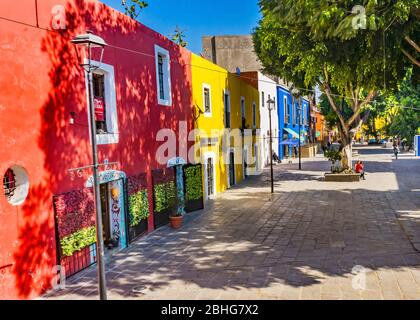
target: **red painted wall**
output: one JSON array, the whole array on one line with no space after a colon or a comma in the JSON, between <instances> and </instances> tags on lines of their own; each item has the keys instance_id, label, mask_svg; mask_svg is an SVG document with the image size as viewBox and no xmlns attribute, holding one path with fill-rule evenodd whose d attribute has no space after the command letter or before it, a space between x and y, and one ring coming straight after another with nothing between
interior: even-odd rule
<instances>
[{"instance_id":1,"label":"red painted wall","mask_svg":"<svg viewBox=\"0 0 420 320\"><path fill-rule=\"evenodd\" d=\"M155 139L159 128L171 128L177 131L179 120L187 121L189 129L193 129L191 93L190 53L159 34L102 4L91 0L42 0L35 6L36 0L1 0L0 5L1 16L10 20L0 19L0 64L2 68L0 75L0 172L1 178L8 167L17 164L25 168L29 174L30 186L29 196L21 206L12 207L1 192L0 197L0 298L32 298L50 287L52 268L56 264L55 247L54 216L51 196L65 192L81 189L90 172L86 173L85 177L71 180L67 170L91 164L91 156L88 129L85 81L83 72L77 63L76 52L70 41L75 34L84 33L87 28L102 37L111 45L145 53L146 55L110 47L105 50L104 62L114 66L120 139L118 144L99 146L100 161L120 162L119 169L129 176L144 172L148 173L149 197L152 204L151 170L162 167L156 162L155 153L159 143ZM171 59L172 108L157 105L154 44L169 50ZM52 7L61 3L66 9L67 29L59 31L51 30ZM70 125L71 111L76 113L75 124ZM153 225L152 217L149 222L149 230Z\"/></svg>"}]
</instances>

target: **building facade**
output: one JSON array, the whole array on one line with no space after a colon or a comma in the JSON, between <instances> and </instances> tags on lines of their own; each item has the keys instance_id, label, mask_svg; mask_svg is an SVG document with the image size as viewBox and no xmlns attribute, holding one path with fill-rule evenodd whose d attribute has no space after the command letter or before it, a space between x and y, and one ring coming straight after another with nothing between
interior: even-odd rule
<instances>
[{"instance_id":1,"label":"building facade","mask_svg":"<svg viewBox=\"0 0 420 320\"><path fill-rule=\"evenodd\" d=\"M97 1L84 1L46 0L37 2L37 7L32 0L8 1L0 2L0 11L7 20L0 20L1 39L7 46L0 47L0 61L4 67L0 76L0 125L1 131L0 170L3 174L3 194L0 198L0 298L32 298L50 288L59 266L65 266L67 276L96 261L95 224L92 186L91 153L87 107L86 77L75 49L69 42L76 35L91 30L108 42L101 65L98 52L94 52L94 65L98 66L93 75L93 92L95 100L96 137L98 146L105 242L107 249L126 247L136 237L165 223L167 219L167 204L163 199L174 185L179 174L170 164L170 158L185 158L189 145L185 135L194 128L191 83L191 54L163 36ZM159 152L164 136L160 129L168 129L177 146L161 156Z\"/></svg>"},{"instance_id":2,"label":"building facade","mask_svg":"<svg viewBox=\"0 0 420 320\"><path fill-rule=\"evenodd\" d=\"M258 90L260 98L260 106L259 110L260 114L260 130L258 138L260 140L261 150L261 162L263 168L270 163L270 114L268 100L274 101L274 108L271 113L272 145L272 151L278 155L279 153L279 121L277 109L277 84L272 79L257 71L252 72L241 72L241 79L253 86Z\"/></svg>"},{"instance_id":3,"label":"building facade","mask_svg":"<svg viewBox=\"0 0 420 320\"><path fill-rule=\"evenodd\" d=\"M309 130L310 118L309 102L306 98L302 98L301 106L293 97L290 91L287 87L279 86L277 88L278 109L279 127L279 158L282 160L297 157L299 140L301 141L301 146L306 146L309 142L308 134Z\"/></svg>"}]
</instances>

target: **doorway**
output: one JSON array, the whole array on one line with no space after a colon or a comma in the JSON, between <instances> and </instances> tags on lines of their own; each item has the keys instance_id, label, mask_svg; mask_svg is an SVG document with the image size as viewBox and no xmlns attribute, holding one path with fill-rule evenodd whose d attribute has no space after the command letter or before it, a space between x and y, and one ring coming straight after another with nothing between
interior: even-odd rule
<instances>
[{"instance_id":1,"label":"doorway","mask_svg":"<svg viewBox=\"0 0 420 320\"><path fill-rule=\"evenodd\" d=\"M105 248L109 251L119 248L125 248L127 245L126 218L125 213L124 180L117 180L107 183L102 183L100 186L100 194L102 215L103 227L103 235Z\"/></svg>"},{"instance_id":2,"label":"doorway","mask_svg":"<svg viewBox=\"0 0 420 320\"><path fill-rule=\"evenodd\" d=\"M234 151L232 150L230 151L229 160L229 186L234 186L236 182L235 175L235 158Z\"/></svg>"},{"instance_id":3,"label":"doorway","mask_svg":"<svg viewBox=\"0 0 420 320\"><path fill-rule=\"evenodd\" d=\"M210 199L211 198L216 194L215 173L215 158L214 154L210 153L209 153L205 155L205 162L204 166L205 176L205 191L206 199Z\"/></svg>"}]
</instances>

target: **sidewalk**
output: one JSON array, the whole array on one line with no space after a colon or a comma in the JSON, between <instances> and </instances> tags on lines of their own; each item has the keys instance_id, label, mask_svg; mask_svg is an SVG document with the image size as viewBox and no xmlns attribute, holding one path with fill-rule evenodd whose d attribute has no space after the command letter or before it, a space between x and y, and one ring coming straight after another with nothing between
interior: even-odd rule
<instances>
[{"instance_id":1,"label":"sidewalk","mask_svg":"<svg viewBox=\"0 0 420 320\"><path fill-rule=\"evenodd\" d=\"M297 171L297 164L283 164L275 167L276 193L272 198L269 192L269 171L230 190L209 203L205 211L191 214L181 230L175 231L165 227L140 240L129 248L116 254L107 265L109 299L405 299L420 299L420 254L415 249L415 240L420 230L420 161L412 159L393 160L388 149L365 147L359 150L359 158L365 162L368 180L357 183L327 183L322 180L323 174L331 165L321 157L303 161L303 171ZM50 293L45 297L52 299L97 299L96 271L94 267L67 281L66 289Z\"/></svg>"}]
</instances>

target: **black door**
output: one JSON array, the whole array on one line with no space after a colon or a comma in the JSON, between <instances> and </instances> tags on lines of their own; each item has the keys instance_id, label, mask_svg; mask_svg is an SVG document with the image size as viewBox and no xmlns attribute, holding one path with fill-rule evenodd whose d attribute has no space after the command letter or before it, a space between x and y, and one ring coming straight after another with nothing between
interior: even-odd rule
<instances>
[{"instance_id":1,"label":"black door","mask_svg":"<svg viewBox=\"0 0 420 320\"><path fill-rule=\"evenodd\" d=\"M230 152L229 172L229 185L231 186L235 185L235 164L234 159L235 161L234 152Z\"/></svg>"},{"instance_id":2,"label":"black door","mask_svg":"<svg viewBox=\"0 0 420 320\"><path fill-rule=\"evenodd\" d=\"M109 246L111 242L111 234L110 221L109 206L108 193L109 195L108 184L102 184L101 183L100 188L101 207L102 213L103 231L103 235L105 246Z\"/></svg>"},{"instance_id":3,"label":"black door","mask_svg":"<svg viewBox=\"0 0 420 320\"><path fill-rule=\"evenodd\" d=\"M208 158L207 161L207 198L208 198L214 195L214 167L213 160L212 158Z\"/></svg>"}]
</instances>

